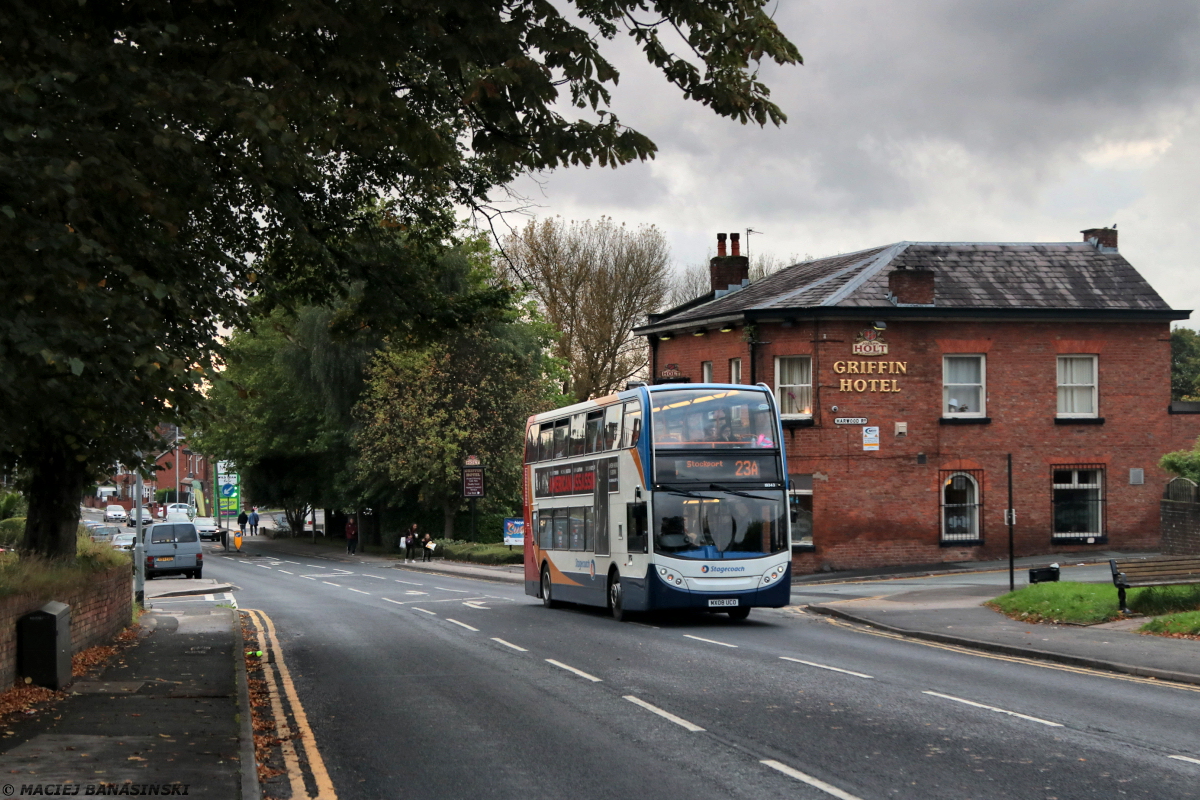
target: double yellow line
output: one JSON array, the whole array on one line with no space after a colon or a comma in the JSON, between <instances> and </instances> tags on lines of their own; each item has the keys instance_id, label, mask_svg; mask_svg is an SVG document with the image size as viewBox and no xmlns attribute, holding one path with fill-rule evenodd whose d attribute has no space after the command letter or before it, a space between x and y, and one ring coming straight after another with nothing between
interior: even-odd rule
<instances>
[{"instance_id":1,"label":"double yellow line","mask_svg":"<svg viewBox=\"0 0 1200 800\"><path fill-rule=\"evenodd\" d=\"M337 796L315 741L314 735L288 669L272 620L263 611L242 609L254 623L257 634L258 648L264 653L261 662L276 725L276 734L281 740L281 750L291 790L291 800L337 800ZM316 795L310 794L305 781L305 765L316 790ZM303 765L295 743L298 739L304 758ZM289 715L285 710L285 701L294 728L289 723Z\"/></svg>"}]
</instances>

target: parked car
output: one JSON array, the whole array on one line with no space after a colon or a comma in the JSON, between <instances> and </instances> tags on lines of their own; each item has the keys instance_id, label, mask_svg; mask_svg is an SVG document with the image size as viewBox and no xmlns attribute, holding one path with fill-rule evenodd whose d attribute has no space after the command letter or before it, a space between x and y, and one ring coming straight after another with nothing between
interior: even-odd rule
<instances>
[{"instance_id":1,"label":"parked car","mask_svg":"<svg viewBox=\"0 0 1200 800\"><path fill-rule=\"evenodd\" d=\"M110 541L111 546L115 549L128 552L132 551L134 547L136 535L135 533L116 533Z\"/></svg>"},{"instance_id":2,"label":"parked car","mask_svg":"<svg viewBox=\"0 0 1200 800\"><path fill-rule=\"evenodd\" d=\"M110 542L116 535L120 535L122 530L117 526L107 526L101 525L91 529L90 534L92 541L97 542Z\"/></svg>"},{"instance_id":3,"label":"parked car","mask_svg":"<svg viewBox=\"0 0 1200 800\"><path fill-rule=\"evenodd\" d=\"M196 517L192 521L196 527L201 540L210 540L215 541L219 539L220 535L220 530L213 518L209 517Z\"/></svg>"},{"instance_id":4,"label":"parked car","mask_svg":"<svg viewBox=\"0 0 1200 800\"><path fill-rule=\"evenodd\" d=\"M93 520L83 520L79 523L90 531L94 530L95 528L103 526L105 523Z\"/></svg>"},{"instance_id":5,"label":"parked car","mask_svg":"<svg viewBox=\"0 0 1200 800\"><path fill-rule=\"evenodd\" d=\"M128 516L124 508L119 505L108 505L104 511L104 522L123 522L127 520Z\"/></svg>"},{"instance_id":6,"label":"parked car","mask_svg":"<svg viewBox=\"0 0 1200 800\"><path fill-rule=\"evenodd\" d=\"M143 527L152 525L155 521L147 507L141 507L140 512ZM126 523L127 527L136 527L137 523L137 510L131 509Z\"/></svg>"},{"instance_id":7,"label":"parked car","mask_svg":"<svg viewBox=\"0 0 1200 800\"><path fill-rule=\"evenodd\" d=\"M186 503L171 503L160 509L160 514L163 519L167 519L173 515L181 513L190 519L193 512L192 508Z\"/></svg>"},{"instance_id":8,"label":"parked car","mask_svg":"<svg viewBox=\"0 0 1200 800\"><path fill-rule=\"evenodd\" d=\"M162 575L179 574L196 579L202 578L203 551L196 525L190 522L167 522L152 525L143 532L146 578Z\"/></svg>"}]
</instances>

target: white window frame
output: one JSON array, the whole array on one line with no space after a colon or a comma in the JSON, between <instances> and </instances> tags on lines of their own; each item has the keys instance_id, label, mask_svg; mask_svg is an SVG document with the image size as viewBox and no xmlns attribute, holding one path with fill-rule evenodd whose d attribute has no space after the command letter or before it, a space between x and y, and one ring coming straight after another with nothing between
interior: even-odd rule
<instances>
[{"instance_id":1,"label":"white window frame","mask_svg":"<svg viewBox=\"0 0 1200 800\"><path fill-rule=\"evenodd\" d=\"M951 545L961 542L968 544L982 541L982 501L980 480L968 471L958 470L947 475L939 491L939 512L941 527L941 543ZM969 504L969 509L964 509L964 513L969 514L970 524L969 538L962 538L964 534L950 534L947 530L945 491L950 484L956 477L965 477L972 485L974 502Z\"/></svg>"},{"instance_id":2,"label":"white window frame","mask_svg":"<svg viewBox=\"0 0 1200 800\"><path fill-rule=\"evenodd\" d=\"M812 374L812 356L807 354L776 356L774 364L775 368L775 396L781 412L780 416L784 419L808 419L812 418L811 410L814 404ZM808 384L780 384L779 377L781 373L780 362L791 359L802 359L808 362L809 380ZM783 389L793 387L807 388L809 413L783 413Z\"/></svg>"},{"instance_id":3,"label":"white window frame","mask_svg":"<svg viewBox=\"0 0 1200 800\"><path fill-rule=\"evenodd\" d=\"M979 418L986 417L987 399L987 364L986 354L966 353L948 353L943 355L943 375L942 382L943 386L941 408L941 416L945 418ZM979 410L959 411L952 412L948 410L951 391L950 386L964 386L973 384L947 384L948 360L952 358L977 358L980 363L980 379L979 388L980 406Z\"/></svg>"},{"instance_id":4,"label":"white window frame","mask_svg":"<svg viewBox=\"0 0 1200 800\"><path fill-rule=\"evenodd\" d=\"M1064 354L1058 356L1056 360L1056 416L1060 418L1098 418L1098 356L1093 354ZM1061 379L1062 369L1061 369L1064 359L1089 359L1092 363L1092 384L1064 384ZM1065 412L1060 410L1060 395L1063 388L1077 389L1091 385L1091 402L1092 410L1088 412Z\"/></svg>"},{"instance_id":5,"label":"white window frame","mask_svg":"<svg viewBox=\"0 0 1200 800\"><path fill-rule=\"evenodd\" d=\"M713 361L705 361L701 363L701 383L713 383Z\"/></svg>"},{"instance_id":6,"label":"white window frame","mask_svg":"<svg viewBox=\"0 0 1200 800\"><path fill-rule=\"evenodd\" d=\"M734 384L740 384L742 372L741 367L742 358L738 357L729 359L729 383Z\"/></svg>"},{"instance_id":7,"label":"white window frame","mask_svg":"<svg viewBox=\"0 0 1200 800\"><path fill-rule=\"evenodd\" d=\"M1106 540L1106 478L1107 466L1102 464L1074 465L1055 465L1050 465L1052 479L1052 504L1051 533L1052 541L1075 541L1084 540L1088 543L1096 543L1096 540ZM1081 490L1095 490L1096 518L1097 531L1073 532L1060 532L1053 530L1057 520L1054 515L1056 503L1055 494L1056 490ZM1054 472L1069 471L1072 480L1068 483L1053 483ZM1082 471L1095 473L1095 482L1080 482L1078 474Z\"/></svg>"}]
</instances>

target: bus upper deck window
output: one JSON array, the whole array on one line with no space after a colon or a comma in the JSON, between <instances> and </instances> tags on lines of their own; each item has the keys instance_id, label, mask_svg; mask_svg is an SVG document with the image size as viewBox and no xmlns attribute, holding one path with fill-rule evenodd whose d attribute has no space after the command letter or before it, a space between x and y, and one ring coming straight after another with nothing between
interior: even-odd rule
<instances>
[{"instance_id":1,"label":"bus upper deck window","mask_svg":"<svg viewBox=\"0 0 1200 800\"><path fill-rule=\"evenodd\" d=\"M584 451L585 414L575 414L570 418L569 439L569 447L568 454L571 456L583 455Z\"/></svg>"},{"instance_id":2,"label":"bus upper deck window","mask_svg":"<svg viewBox=\"0 0 1200 800\"><path fill-rule=\"evenodd\" d=\"M561 419L556 422L554 428L554 458L562 458L567 456L568 450L568 443L569 419Z\"/></svg>"},{"instance_id":3,"label":"bus upper deck window","mask_svg":"<svg viewBox=\"0 0 1200 800\"><path fill-rule=\"evenodd\" d=\"M624 407L620 404L615 404L610 406L605 410L604 433L604 450L613 450L620 446L621 419Z\"/></svg>"},{"instance_id":4,"label":"bus upper deck window","mask_svg":"<svg viewBox=\"0 0 1200 800\"><path fill-rule=\"evenodd\" d=\"M585 453L594 453L604 450L603 441L604 413L601 409L597 411L589 412L586 417Z\"/></svg>"},{"instance_id":5,"label":"bus upper deck window","mask_svg":"<svg viewBox=\"0 0 1200 800\"><path fill-rule=\"evenodd\" d=\"M539 460L545 461L553 458L553 423L543 423L541 427L539 435Z\"/></svg>"},{"instance_id":6,"label":"bus upper deck window","mask_svg":"<svg viewBox=\"0 0 1200 800\"><path fill-rule=\"evenodd\" d=\"M637 445L641 427L641 407L639 402L635 401L624 404L625 410L623 428L622 442L621 447L633 447Z\"/></svg>"}]
</instances>

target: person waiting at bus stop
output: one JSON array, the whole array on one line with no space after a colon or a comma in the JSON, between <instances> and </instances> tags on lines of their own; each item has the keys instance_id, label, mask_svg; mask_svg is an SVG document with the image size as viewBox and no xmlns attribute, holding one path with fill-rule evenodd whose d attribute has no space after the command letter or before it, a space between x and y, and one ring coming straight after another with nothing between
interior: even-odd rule
<instances>
[{"instance_id":1,"label":"person waiting at bus stop","mask_svg":"<svg viewBox=\"0 0 1200 800\"><path fill-rule=\"evenodd\" d=\"M356 517L352 515L347 518L345 530L345 534L347 542L347 550L348 554L355 555L358 541L358 527Z\"/></svg>"}]
</instances>

